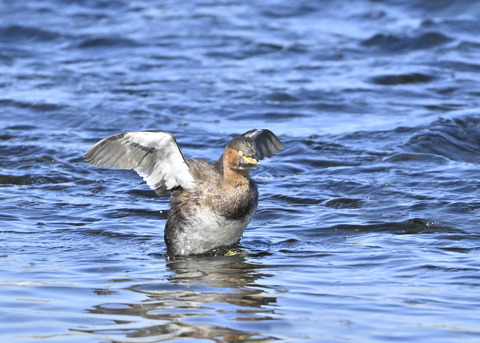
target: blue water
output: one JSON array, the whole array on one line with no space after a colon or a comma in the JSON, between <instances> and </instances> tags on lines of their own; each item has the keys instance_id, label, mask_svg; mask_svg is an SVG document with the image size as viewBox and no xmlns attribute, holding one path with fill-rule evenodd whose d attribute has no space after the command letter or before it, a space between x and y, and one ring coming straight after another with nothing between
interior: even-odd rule
<instances>
[{"instance_id":1,"label":"blue water","mask_svg":"<svg viewBox=\"0 0 480 343\"><path fill-rule=\"evenodd\" d=\"M480 342L480 290L480 169L480 3L472 0L448 1L224 1L151 1L28 0L0 2L0 342L165 342ZM222 255L167 260L163 234L169 198L156 196L134 172L91 167L81 157L93 143L113 133L136 130L164 130L174 133L187 158L217 159L230 138L253 128L268 128L277 134L286 147L278 156L262 162L252 173L260 192L259 209L238 248Z\"/></svg>"}]
</instances>

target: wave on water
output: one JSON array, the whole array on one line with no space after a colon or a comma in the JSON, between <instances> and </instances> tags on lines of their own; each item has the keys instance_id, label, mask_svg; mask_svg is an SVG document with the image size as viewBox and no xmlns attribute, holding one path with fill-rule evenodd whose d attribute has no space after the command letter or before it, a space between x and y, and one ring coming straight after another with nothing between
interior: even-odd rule
<instances>
[{"instance_id":1,"label":"wave on water","mask_svg":"<svg viewBox=\"0 0 480 343\"><path fill-rule=\"evenodd\" d=\"M421 130L411 137L409 141L405 146L406 149L417 153L426 153L433 154L445 157L453 161L467 162L476 164L480 163L480 115L476 116L467 116L454 119L448 119L440 118Z\"/></svg>"},{"instance_id":2,"label":"wave on water","mask_svg":"<svg viewBox=\"0 0 480 343\"><path fill-rule=\"evenodd\" d=\"M60 33L53 31L41 29L37 27L33 26L28 26L20 25L12 25L0 27L0 42L8 42L29 41L46 42L54 40L62 36Z\"/></svg>"},{"instance_id":3,"label":"wave on water","mask_svg":"<svg viewBox=\"0 0 480 343\"><path fill-rule=\"evenodd\" d=\"M421 33L411 36L403 36L391 34L375 34L374 36L363 41L361 45L365 47L375 48L381 51L393 53L396 53L404 51L422 50L440 46L441 46L453 40L441 33L435 32L427 32L425 33Z\"/></svg>"}]
</instances>

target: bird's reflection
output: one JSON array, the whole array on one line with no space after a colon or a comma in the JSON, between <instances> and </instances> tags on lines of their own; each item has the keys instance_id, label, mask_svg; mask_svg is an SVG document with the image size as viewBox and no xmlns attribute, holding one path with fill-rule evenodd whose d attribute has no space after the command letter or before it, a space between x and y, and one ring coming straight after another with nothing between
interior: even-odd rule
<instances>
[{"instance_id":1,"label":"bird's reflection","mask_svg":"<svg viewBox=\"0 0 480 343\"><path fill-rule=\"evenodd\" d=\"M99 305L89 311L93 313L113 315L115 324L96 328L96 330L82 330L101 336L104 340L108 335L113 342L119 339L118 334L125 341L145 342L168 340L179 337L202 338L220 342L227 341L243 341L260 342L272 339L258 332L258 321L274 321L277 316L270 305L276 302L276 298L268 295L258 283L259 279L271 277L272 276L261 272L262 265L246 261L249 255L244 251L239 250L222 256L188 257L167 261L167 268L171 273L166 280L149 280L143 284L131 286L128 290L146 295L146 299L138 303L118 305L107 304ZM112 330L116 332L115 337L111 336Z\"/></svg>"}]
</instances>

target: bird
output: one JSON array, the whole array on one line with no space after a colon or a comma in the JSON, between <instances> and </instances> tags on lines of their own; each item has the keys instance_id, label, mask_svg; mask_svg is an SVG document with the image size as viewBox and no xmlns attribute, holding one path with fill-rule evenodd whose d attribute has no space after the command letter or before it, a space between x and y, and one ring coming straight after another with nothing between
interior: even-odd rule
<instances>
[{"instance_id":1,"label":"bird","mask_svg":"<svg viewBox=\"0 0 480 343\"><path fill-rule=\"evenodd\" d=\"M214 252L221 248L235 247L240 241L247 226L251 221L258 205L258 189L256 183L250 177L250 170L266 157L270 158L285 147L273 132L267 129L252 129L230 140L220 158L212 163L198 157L186 160L173 134L165 131L141 131L117 133L101 140L91 147L84 155L85 161L95 166L125 169L134 169L160 197L170 192L170 204L164 231L164 237L168 256L183 256L204 254Z\"/></svg>"}]
</instances>

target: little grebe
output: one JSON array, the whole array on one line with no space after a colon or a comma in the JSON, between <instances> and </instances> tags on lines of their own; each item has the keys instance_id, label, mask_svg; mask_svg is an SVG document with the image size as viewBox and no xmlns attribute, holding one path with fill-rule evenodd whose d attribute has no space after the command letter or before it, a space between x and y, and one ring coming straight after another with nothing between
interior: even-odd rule
<instances>
[{"instance_id":1,"label":"little grebe","mask_svg":"<svg viewBox=\"0 0 480 343\"><path fill-rule=\"evenodd\" d=\"M270 157L283 149L283 145L271 131L253 129L231 140L227 145L224 153L217 162L211 163L201 159L185 159L173 135L163 131L129 132L116 134L99 141L85 153L84 157L87 162L99 166L127 169L134 169L159 196L171 190L170 209L165 229L165 240L169 255L182 255L201 254L217 248L233 246L239 242L256 209L258 201L258 191L255 182L250 179L250 170L265 157Z\"/></svg>"}]
</instances>

